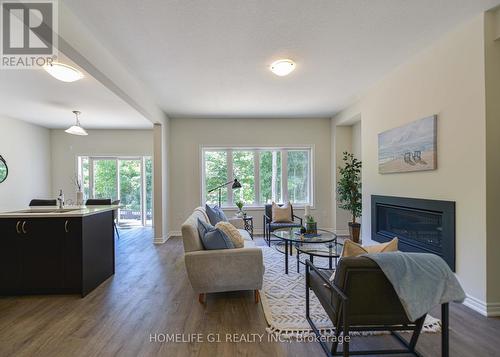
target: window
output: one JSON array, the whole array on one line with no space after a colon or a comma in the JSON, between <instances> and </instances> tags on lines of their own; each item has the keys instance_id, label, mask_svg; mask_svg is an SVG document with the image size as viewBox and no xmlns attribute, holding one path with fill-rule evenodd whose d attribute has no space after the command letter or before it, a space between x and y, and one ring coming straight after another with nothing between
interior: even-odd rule
<instances>
[{"instance_id":1,"label":"window","mask_svg":"<svg viewBox=\"0 0 500 357\"><path fill-rule=\"evenodd\" d=\"M208 191L225 183L228 182L227 151L206 151L204 154L205 180L205 186L207 189L206 202L210 204L216 204L218 201L218 197L219 191L217 190L208 193ZM228 202L228 189L225 185L221 190L221 202Z\"/></svg>"},{"instance_id":2,"label":"window","mask_svg":"<svg viewBox=\"0 0 500 357\"><path fill-rule=\"evenodd\" d=\"M260 167L259 171L260 177L260 198L259 203L264 204L273 202L281 202L282 195L281 176L281 151L262 151L260 154Z\"/></svg>"},{"instance_id":3,"label":"window","mask_svg":"<svg viewBox=\"0 0 500 357\"><path fill-rule=\"evenodd\" d=\"M312 205L312 148L202 148L202 158L203 176L202 180L203 192L203 200L210 204L217 204L219 199L219 190L214 188L229 182L230 183L221 189L221 205L226 206L233 206L236 202L241 201L247 206L261 206L268 203L289 201L294 204L303 205ZM232 190L230 182L236 178L242 185L241 189Z\"/></svg>"},{"instance_id":4,"label":"window","mask_svg":"<svg viewBox=\"0 0 500 357\"><path fill-rule=\"evenodd\" d=\"M242 201L246 205L251 205L256 203L255 192L254 160L255 160L254 152L250 151L232 151L233 159L233 167L234 177L238 179L242 186L242 188L233 192L233 202Z\"/></svg>"},{"instance_id":5,"label":"window","mask_svg":"<svg viewBox=\"0 0 500 357\"><path fill-rule=\"evenodd\" d=\"M288 186L288 198L291 202L300 203L307 203L310 201L308 196L310 191L308 190L309 184L310 170L309 163L310 162L309 155L309 151L301 150L290 150L288 153L287 172Z\"/></svg>"}]
</instances>

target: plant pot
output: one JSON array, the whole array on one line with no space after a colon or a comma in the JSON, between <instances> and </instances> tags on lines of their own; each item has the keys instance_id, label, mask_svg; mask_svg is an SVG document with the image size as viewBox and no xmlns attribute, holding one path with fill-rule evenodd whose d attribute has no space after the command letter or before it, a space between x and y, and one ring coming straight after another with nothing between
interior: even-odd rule
<instances>
[{"instance_id":1,"label":"plant pot","mask_svg":"<svg viewBox=\"0 0 500 357\"><path fill-rule=\"evenodd\" d=\"M360 223L356 223L350 222L348 223L349 227L350 238L353 242L358 243L360 242L359 236L360 238Z\"/></svg>"},{"instance_id":2,"label":"plant pot","mask_svg":"<svg viewBox=\"0 0 500 357\"><path fill-rule=\"evenodd\" d=\"M317 222L310 223L306 222L306 227L305 225L306 230L306 234L317 234Z\"/></svg>"}]
</instances>

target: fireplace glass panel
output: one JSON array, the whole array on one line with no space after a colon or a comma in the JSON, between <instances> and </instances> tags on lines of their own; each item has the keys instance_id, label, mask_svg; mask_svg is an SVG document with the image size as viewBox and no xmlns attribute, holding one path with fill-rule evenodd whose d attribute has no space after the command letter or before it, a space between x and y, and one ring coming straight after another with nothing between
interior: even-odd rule
<instances>
[{"instance_id":1,"label":"fireplace glass panel","mask_svg":"<svg viewBox=\"0 0 500 357\"><path fill-rule=\"evenodd\" d=\"M404 240L433 246L442 248L442 214L438 212L423 211L383 205L377 205L377 226L380 233L391 236L395 236Z\"/></svg>"}]
</instances>

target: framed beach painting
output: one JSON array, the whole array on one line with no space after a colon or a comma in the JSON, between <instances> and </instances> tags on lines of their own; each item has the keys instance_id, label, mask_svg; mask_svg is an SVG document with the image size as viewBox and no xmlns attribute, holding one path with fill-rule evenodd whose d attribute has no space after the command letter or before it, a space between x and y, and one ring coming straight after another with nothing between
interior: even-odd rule
<instances>
[{"instance_id":1,"label":"framed beach painting","mask_svg":"<svg viewBox=\"0 0 500 357\"><path fill-rule=\"evenodd\" d=\"M406 125L383 132L378 135L378 151L379 173L383 174L433 170L437 168L437 116L433 115L410 123Z\"/></svg>"}]
</instances>

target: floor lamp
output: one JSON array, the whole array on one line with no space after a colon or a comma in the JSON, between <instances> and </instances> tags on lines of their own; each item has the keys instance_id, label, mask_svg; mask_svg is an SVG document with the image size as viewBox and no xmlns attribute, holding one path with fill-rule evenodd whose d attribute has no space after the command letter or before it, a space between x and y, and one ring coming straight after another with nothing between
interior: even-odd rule
<instances>
[{"instance_id":1,"label":"floor lamp","mask_svg":"<svg viewBox=\"0 0 500 357\"><path fill-rule=\"evenodd\" d=\"M208 191L208 193L214 192L214 191L218 190L218 206L221 207L221 192L222 188L232 183L232 189L237 189L242 187L238 180L236 179L233 180L235 181L229 181L223 184Z\"/></svg>"}]
</instances>

